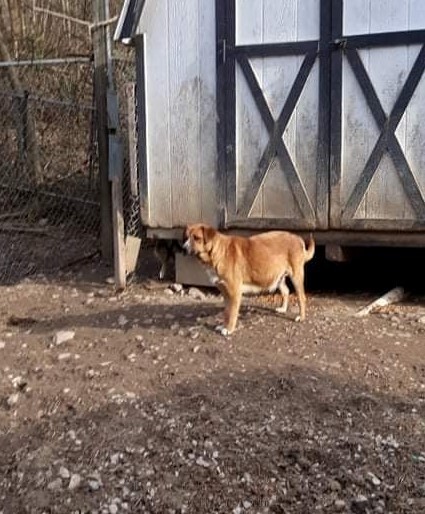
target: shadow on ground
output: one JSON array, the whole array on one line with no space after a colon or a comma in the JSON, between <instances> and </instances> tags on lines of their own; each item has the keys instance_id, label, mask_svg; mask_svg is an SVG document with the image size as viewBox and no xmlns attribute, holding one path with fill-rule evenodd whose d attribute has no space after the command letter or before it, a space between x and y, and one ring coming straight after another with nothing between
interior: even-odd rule
<instances>
[{"instance_id":1,"label":"shadow on ground","mask_svg":"<svg viewBox=\"0 0 425 514\"><path fill-rule=\"evenodd\" d=\"M401 399L368 391L358 384L338 382L333 378L299 366L286 366L271 370L251 369L244 373L221 372L200 380L191 380L152 396L117 400L89 411L70 411L48 419L17 427L14 431L0 436L0 507L5 514L25 512L101 512L116 498L120 509L130 512L210 514L236 512L310 513L317 512L424 513L425 503L424 407L417 398ZM68 490L68 478L56 483L60 466L81 477L81 484L73 491Z\"/></svg>"}]
</instances>

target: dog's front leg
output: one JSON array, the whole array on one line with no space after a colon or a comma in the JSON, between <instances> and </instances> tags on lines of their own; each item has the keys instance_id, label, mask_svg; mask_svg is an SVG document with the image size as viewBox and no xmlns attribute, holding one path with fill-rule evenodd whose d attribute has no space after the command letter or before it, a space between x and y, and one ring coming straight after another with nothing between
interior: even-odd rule
<instances>
[{"instance_id":1,"label":"dog's front leg","mask_svg":"<svg viewBox=\"0 0 425 514\"><path fill-rule=\"evenodd\" d=\"M242 292L241 287L235 285L228 288L228 294L229 298L228 303L228 319L226 328L222 331L222 335L228 335L234 332L237 324L241 302L242 296Z\"/></svg>"},{"instance_id":2,"label":"dog's front leg","mask_svg":"<svg viewBox=\"0 0 425 514\"><path fill-rule=\"evenodd\" d=\"M227 328L224 327L227 327L229 320L229 295L226 286L224 282L221 281L216 283L216 285L222 295L224 303L224 324L222 325L218 325L216 328L217 331L222 332Z\"/></svg>"}]
</instances>

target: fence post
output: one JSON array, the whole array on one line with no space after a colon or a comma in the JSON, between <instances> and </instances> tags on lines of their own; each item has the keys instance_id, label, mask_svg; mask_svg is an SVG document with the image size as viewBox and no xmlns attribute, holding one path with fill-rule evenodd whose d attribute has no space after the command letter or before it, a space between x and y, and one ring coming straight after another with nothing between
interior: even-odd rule
<instances>
[{"instance_id":1,"label":"fence post","mask_svg":"<svg viewBox=\"0 0 425 514\"><path fill-rule=\"evenodd\" d=\"M94 28L92 33L95 71L94 72L94 82L97 130L98 151L99 157L100 191L101 233L101 252L104 260L111 262L113 257L112 207L111 184L109 180L109 153L107 107L108 73L109 60L108 55L109 41L108 43L109 31L108 26L99 26ZM96 24L107 19L109 13L108 0L93 0L93 22Z\"/></svg>"},{"instance_id":2,"label":"fence post","mask_svg":"<svg viewBox=\"0 0 425 514\"><path fill-rule=\"evenodd\" d=\"M139 186L138 170L137 155L137 134L136 111L136 87L135 83L126 83L125 89L127 100L127 111L128 141L129 171L131 202L137 201L137 209L140 217ZM136 235L127 234L126 241L126 265L127 273L130 274L134 272L136 268L141 245L141 239Z\"/></svg>"}]
</instances>

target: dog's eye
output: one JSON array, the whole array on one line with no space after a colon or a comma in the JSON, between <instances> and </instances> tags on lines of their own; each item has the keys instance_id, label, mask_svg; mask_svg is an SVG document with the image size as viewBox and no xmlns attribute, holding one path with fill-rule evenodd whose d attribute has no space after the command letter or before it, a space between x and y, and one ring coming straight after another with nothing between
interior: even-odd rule
<instances>
[{"instance_id":1,"label":"dog's eye","mask_svg":"<svg viewBox=\"0 0 425 514\"><path fill-rule=\"evenodd\" d=\"M194 235L193 238L195 242L199 242L201 239L201 237L196 235Z\"/></svg>"}]
</instances>

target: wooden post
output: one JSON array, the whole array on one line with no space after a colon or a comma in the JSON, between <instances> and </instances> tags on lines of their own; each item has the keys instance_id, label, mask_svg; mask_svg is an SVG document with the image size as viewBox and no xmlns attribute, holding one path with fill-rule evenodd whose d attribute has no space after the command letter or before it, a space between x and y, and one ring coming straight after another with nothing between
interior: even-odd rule
<instances>
[{"instance_id":1,"label":"wooden post","mask_svg":"<svg viewBox=\"0 0 425 514\"><path fill-rule=\"evenodd\" d=\"M116 92L110 87L107 96L108 120L109 144L109 178L112 184L112 220L113 234L114 266L115 284L117 290L123 290L126 285L126 260L125 233L123 209L122 174L123 169L122 144L118 134L119 117L118 106L118 101Z\"/></svg>"},{"instance_id":2,"label":"wooden post","mask_svg":"<svg viewBox=\"0 0 425 514\"><path fill-rule=\"evenodd\" d=\"M95 69L94 74L94 82L98 146L100 182L101 248L102 258L108 262L112 262L113 252L112 211L112 205L111 184L109 180L109 151L107 110L108 68L110 61L108 54L109 44L108 40L109 34L108 26L100 26L95 28L92 33L93 40L94 62ZM108 0L93 0L93 22L96 24L107 19L109 15L109 11Z\"/></svg>"},{"instance_id":3,"label":"wooden post","mask_svg":"<svg viewBox=\"0 0 425 514\"><path fill-rule=\"evenodd\" d=\"M128 83L125 88L127 100L128 126L128 141L129 163L130 190L132 197L132 201L137 201L138 210L140 208L140 203L138 199L139 186L138 181L137 150L136 112L136 99L135 92L136 88L134 83ZM128 234L125 241L126 251L126 266L127 274L133 273L136 268L141 245L141 238Z\"/></svg>"}]
</instances>

